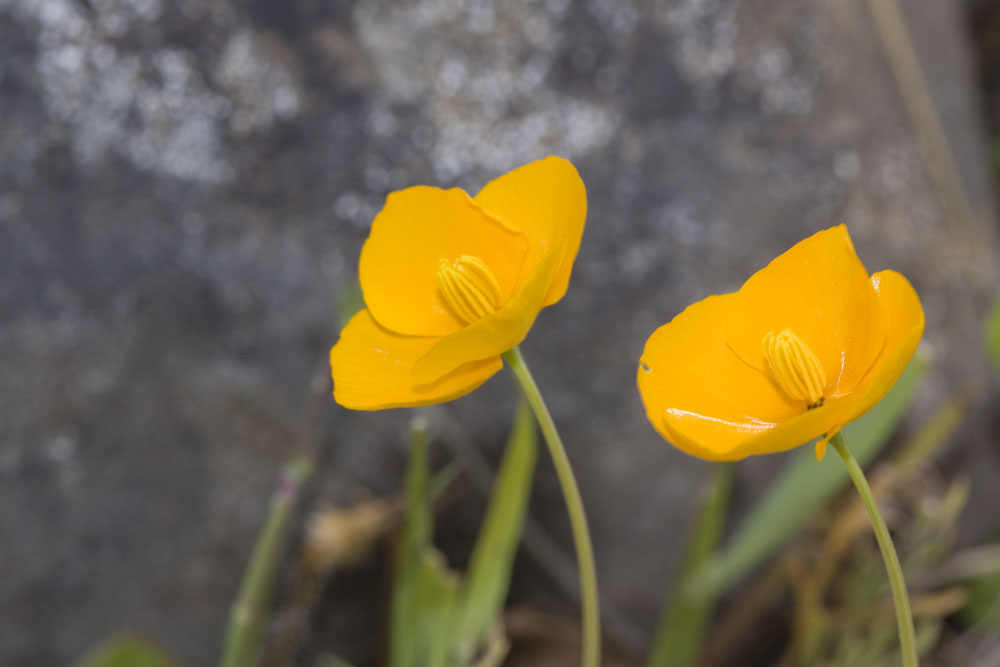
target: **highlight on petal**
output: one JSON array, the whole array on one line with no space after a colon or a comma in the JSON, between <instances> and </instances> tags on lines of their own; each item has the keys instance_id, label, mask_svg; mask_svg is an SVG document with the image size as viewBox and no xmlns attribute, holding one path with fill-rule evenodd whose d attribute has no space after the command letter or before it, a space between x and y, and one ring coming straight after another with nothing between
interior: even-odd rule
<instances>
[{"instance_id":1,"label":"highlight on petal","mask_svg":"<svg viewBox=\"0 0 1000 667\"><path fill-rule=\"evenodd\" d=\"M747 456L788 450L818 438L815 455L822 460L828 439L879 401L897 380L916 349L923 332L924 316L917 294L907 280L895 271L883 271L868 277L856 255L844 225L817 234L801 242L752 276L738 292L706 299L692 305L649 337L638 374L639 388L651 423L669 442L692 455L711 460L738 460Z\"/></svg>"},{"instance_id":2,"label":"highlight on petal","mask_svg":"<svg viewBox=\"0 0 1000 667\"><path fill-rule=\"evenodd\" d=\"M672 444L699 457L721 459L742 458L738 453L742 442L775 428L779 423L793 418L804 409L803 405L786 397L767 374L747 364L725 344L725 331L731 309L738 298L737 293L709 297L691 305L667 324L660 327L648 339L641 358L637 381L649 420ZM797 442L787 445L792 447L803 443Z\"/></svg>"},{"instance_id":3,"label":"highlight on petal","mask_svg":"<svg viewBox=\"0 0 1000 667\"><path fill-rule=\"evenodd\" d=\"M543 305L547 289L558 266L561 247L555 246L539 263L504 308L475 322L456 332L443 337L420 358L414 364L412 372L414 380L421 383L435 381L462 365L474 360L496 356L513 348L523 340Z\"/></svg>"},{"instance_id":4,"label":"highlight on petal","mask_svg":"<svg viewBox=\"0 0 1000 667\"><path fill-rule=\"evenodd\" d=\"M550 249L558 245L562 246L557 269L548 288L543 305L548 306L560 300L566 292L573 264L578 253L587 211L586 189L574 165L561 157L551 156L518 168L488 183L475 197L476 203L511 227L524 233L529 243L529 250L521 276L529 275Z\"/></svg>"},{"instance_id":5,"label":"highlight on petal","mask_svg":"<svg viewBox=\"0 0 1000 667\"><path fill-rule=\"evenodd\" d=\"M425 354L439 339L435 337L415 337L396 334L379 325L368 310L362 310L352 318L342 332L338 342L331 351L330 356L336 402L345 407L358 410L373 410L397 407L412 407L452 400L473 391L503 367L498 355L462 364L433 382L425 384L417 384L410 374L416 360Z\"/></svg>"},{"instance_id":6,"label":"highlight on petal","mask_svg":"<svg viewBox=\"0 0 1000 667\"><path fill-rule=\"evenodd\" d=\"M828 398L848 394L860 383L882 350L886 336L886 323L876 292L864 267L857 256L845 225L820 232L798 243L748 279L738 292L726 327L726 343L745 361L756 368L765 369L761 341L771 331L791 330L814 350L824 367L827 383L824 394Z\"/></svg>"},{"instance_id":7,"label":"highlight on petal","mask_svg":"<svg viewBox=\"0 0 1000 667\"><path fill-rule=\"evenodd\" d=\"M735 428L730 424L699 415L683 414L668 410L663 417L663 428L661 432L673 445L690 454L707 460L720 461L736 461L752 455L775 453L795 448L827 433L839 429L852 402L848 397L830 401L819 407L807 410L779 423L753 422L742 424L742 428Z\"/></svg>"},{"instance_id":8,"label":"highlight on petal","mask_svg":"<svg viewBox=\"0 0 1000 667\"><path fill-rule=\"evenodd\" d=\"M383 327L401 334L420 336L441 336L458 330L464 325L443 300L438 283L438 267L441 260L453 261L463 256L473 256L489 268L500 289L502 303L510 298L519 280L527 251L527 241L523 233L510 228L485 211L462 190L417 186L391 193L372 224L370 235L361 252L359 276L365 302L372 315Z\"/></svg>"},{"instance_id":9,"label":"highlight on petal","mask_svg":"<svg viewBox=\"0 0 1000 667\"><path fill-rule=\"evenodd\" d=\"M896 271L886 270L872 274L871 282L876 292L887 323L886 341L882 355L877 359L869 374L857 389L858 395L848 421L855 419L875 405L894 385L913 355L922 337L925 323L924 313L917 293L907 279Z\"/></svg>"}]
</instances>

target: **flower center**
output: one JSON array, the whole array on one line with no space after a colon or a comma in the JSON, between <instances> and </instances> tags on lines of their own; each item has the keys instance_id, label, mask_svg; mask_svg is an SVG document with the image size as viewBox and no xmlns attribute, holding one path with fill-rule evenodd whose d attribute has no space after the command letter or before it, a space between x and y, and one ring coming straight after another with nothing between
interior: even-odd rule
<instances>
[{"instance_id":1,"label":"flower center","mask_svg":"<svg viewBox=\"0 0 1000 667\"><path fill-rule=\"evenodd\" d=\"M763 353L771 372L779 386L790 398L806 402L809 409L818 407L824 403L823 391L826 385L826 374L818 357L810 346L789 328L777 333L773 331L765 335L762 341Z\"/></svg>"},{"instance_id":2,"label":"flower center","mask_svg":"<svg viewBox=\"0 0 1000 667\"><path fill-rule=\"evenodd\" d=\"M478 257L470 255L462 255L453 260L440 259L438 263L437 278L438 287L447 305L458 318L467 325L495 312L500 307L501 293L500 286L488 266Z\"/></svg>"}]
</instances>

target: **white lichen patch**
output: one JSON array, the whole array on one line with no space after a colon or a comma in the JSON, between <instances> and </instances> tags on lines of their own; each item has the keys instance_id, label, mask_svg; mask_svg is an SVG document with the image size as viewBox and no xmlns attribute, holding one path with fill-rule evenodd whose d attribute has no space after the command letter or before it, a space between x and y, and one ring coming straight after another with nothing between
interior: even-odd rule
<instances>
[{"instance_id":1,"label":"white lichen patch","mask_svg":"<svg viewBox=\"0 0 1000 667\"><path fill-rule=\"evenodd\" d=\"M215 80L228 95L234 107L229 117L230 126L235 133L240 134L269 129L276 120L288 120L298 115L302 104L302 95L291 65L292 59L278 39L246 31L239 31L229 41L215 71Z\"/></svg>"},{"instance_id":2,"label":"white lichen patch","mask_svg":"<svg viewBox=\"0 0 1000 667\"><path fill-rule=\"evenodd\" d=\"M155 30L162 11L161 0L92 0L89 11L73 0L7 0L19 22L37 29L39 47L36 64L45 111L61 130L54 140L67 141L77 162L84 166L97 163L112 155L126 158L139 168L181 179L207 183L226 182L234 173L227 152L227 134L267 131L275 122L296 117L303 101L291 58L278 41L243 30L235 33L219 57L213 73L214 81L205 80L191 51L164 45ZM154 36L150 40L139 40L132 46L128 37L144 31Z\"/></svg>"},{"instance_id":3,"label":"white lichen patch","mask_svg":"<svg viewBox=\"0 0 1000 667\"><path fill-rule=\"evenodd\" d=\"M675 64L691 83L703 91L715 87L736 65L735 45L737 34L736 3L725 0L679 0L672 3L663 3L656 11L655 19L673 36L673 52Z\"/></svg>"},{"instance_id":4,"label":"white lichen patch","mask_svg":"<svg viewBox=\"0 0 1000 667\"><path fill-rule=\"evenodd\" d=\"M550 152L577 159L608 144L621 122L618 111L610 105L551 87L549 75L561 50L560 22L569 5L563 2L538 3L522 1L498 5L477 0L422 0L402 7L389 1L359 2L353 17L359 39L376 68L378 80L373 108L378 110L371 120L374 132L381 136L392 127L385 107L416 106L428 125L419 138L427 141L426 153L438 179L448 182L467 174L496 173ZM635 21L622 13L621 28L628 31Z\"/></svg>"},{"instance_id":5,"label":"white lichen patch","mask_svg":"<svg viewBox=\"0 0 1000 667\"><path fill-rule=\"evenodd\" d=\"M75 159L83 166L97 162L112 154L130 159L137 167L183 179L213 183L227 180L232 172L224 156L218 124L228 111L228 102L209 88L196 69L191 56L181 49L160 49L150 55L120 51L113 45L114 38L146 26L160 15L161 7L158 0L93 0L92 11L84 12L80 4L67 0L14 0L14 11L23 23L37 25L39 46L36 64L44 107L49 117L64 128Z\"/></svg>"},{"instance_id":6,"label":"white lichen patch","mask_svg":"<svg viewBox=\"0 0 1000 667\"><path fill-rule=\"evenodd\" d=\"M775 45L762 49L752 67L752 77L756 86L760 88L762 109L767 114L778 114L785 113L795 115L804 115L812 109L812 96L810 83L803 74L794 68L791 54L783 47Z\"/></svg>"}]
</instances>

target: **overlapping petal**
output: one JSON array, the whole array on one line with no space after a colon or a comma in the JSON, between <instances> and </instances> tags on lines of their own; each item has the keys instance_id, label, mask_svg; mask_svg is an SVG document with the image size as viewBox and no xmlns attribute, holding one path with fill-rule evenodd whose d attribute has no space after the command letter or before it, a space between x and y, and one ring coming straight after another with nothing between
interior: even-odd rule
<instances>
[{"instance_id":1,"label":"overlapping petal","mask_svg":"<svg viewBox=\"0 0 1000 667\"><path fill-rule=\"evenodd\" d=\"M342 332L338 342L331 351L330 358L334 380L334 393L336 402L346 407L359 410L373 410L397 407L411 407L436 403L455 399L474 390L502 368L502 360L497 356L481 359L462 364L433 382L418 384L411 377L413 364L439 341L438 337L403 336L392 332L379 325L368 310L363 310L352 318Z\"/></svg>"},{"instance_id":2,"label":"overlapping petal","mask_svg":"<svg viewBox=\"0 0 1000 667\"><path fill-rule=\"evenodd\" d=\"M638 383L652 418L668 408L705 415L733 423L776 422L789 418L801 409L801 405L788 400L766 374L750 366L725 345L725 331L729 315L738 296L732 293L707 298L689 306L669 323L660 327L648 339L642 356L638 373Z\"/></svg>"},{"instance_id":3,"label":"overlapping petal","mask_svg":"<svg viewBox=\"0 0 1000 667\"><path fill-rule=\"evenodd\" d=\"M418 382L434 382L467 361L498 355L511 349L520 343L527 334L543 304L546 293L558 268L561 255L559 246L555 246L544 256L504 308L440 339L415 363L412 372L413 379Z\"/></svg>"},{"instance_id":4,"label":"overlapping petal","mask_svg":"<svg viewBox=\"0 0 1000 667\"><path fill-rule=\"evenodd\" d=\"M899 378L915 351L922 337L925 321L924 314L917 293L905 277L891 269L872 274L871 280L887 323L886 341L882 354L868 375L857 389L858 398L847 421L853 420L873 407L889 390Z\"/></svg>"},{"instance_id":5,"label":"overlapping petal","mask_svg":"<svg viewBox=\"0 0 1000 667\"><path fill-rule=\"evenodd\" d=\"M857 256L845 225L840 225L820 232L800 242L749 278L739 291L727 324L726 341L748 364L765 370L761 341L768 332L791 329L812 347L824 366L828 383L826 396L835 397L852 391L864 377L881 351L885 341L885 318L867 272Z\"/></svg>"},{"instance_id":6,"label":"overlapping petal","mask_svg":"<svg viewBox=\"0 0 1000 667\"><path fill-rule=\"evenodd\" d=\"M845 421L845 417L852 403L848 398L832 399L818 408L800 412L789 419L778 423L758 422L749 422L733 425L724 421L701 415L686 414L671 409L665 410L661 433L674 445L683 451L703 459L718 461L734 461L758 454L775 453L791 449L837 430Z\"/></svg>"},{"instance_id":7,"label":"overlapping petal","mask_svg":"<svg viewBox=\"0 0 1000 667\"><path fill-rule=\"evenodd\" d=\"M586 191L583 182L574 166L563 158L551 156L518 168L488 183L475 197L476 203L511 227L524 233L528 240L529 248L521 276L526 278L551 248L561 245L557 266L543 303L547 306L559 301L566 292L573 264L578 252L587 211Z\"/></svg>"},{"instance_id":8,"label":"overlapping petal","mask_svg":"<svg viewBox=\"0 0 1000 667\"><path fill-rule=\"evenodd\" d=\"M575 168L564 159L552 157L529 164L491 182L473 199L461 190L419 186L392 193L374 220L360 259L359 276L367 310L350 321L330 355L337 402L360 410L443 402L472 390L502 366L500 355L522 342L541 308L559 300L565 291L580 242L586 211L586 193Z\"/></svg>"},{"instance_id":9,"label":"overlapping petal","mask_svg":"<svg viewBox=\"0 0 1000 667\"><path fill-rule=\"evenodd\" d=\"M428 336L441 336L455 332L464 326L443 301L437 282L437 266L441 259L452 260L462 255L475 255L490 268L501 289L503 302L510 298L518 284L528 247L525 235L504 224L485 211L462 190L417 186L390 194L383 209L377 215L361 254L359 276L365 302L373 317L384 327L400 334Z\"/></svg>"},{"instance_id":10,"label":"overlapping petal","mask_svg":"<svg viewBox=\"0 0 1000 667\"><path fill-rule=\"evenodd\" d=\"M649 338L638 370L638 384L651 423L669 442L690 454L712 460L737 460L750 455L784 451L818 438L817 456L821 458L828 437L875 405L895 383L911 357L923 333L924 316L917 294L903 276L891 270L868 277L853 248L844 226L824 231L801 242L755 275L736 293L711 297L692 305ZM812 407L790 399L773 379L773 372L763 357L762 340L768 332L791 329L816 352L828 377L820 403Z\"/></svg>"},{"instance_id":11,"label":"overlapping petal","mask_svg":"<svg viewBox=\"0 0 1000 667\"><path fill-rule=\"evenodd\" d=\"M648 417L655 428L675 446L693 455L714 460L735 460L760 450L773 451L789 448L818 436L835 423L845 408L838 400L803 414L802 403L789 400L767 374L749 365L724 343L729 316L740 295L733 293L709 298L691 305L669 323L656 330L648 340L641 359L637 380ZM788 435L806 438L788 444Z\"/></svg>"}]
</instances>

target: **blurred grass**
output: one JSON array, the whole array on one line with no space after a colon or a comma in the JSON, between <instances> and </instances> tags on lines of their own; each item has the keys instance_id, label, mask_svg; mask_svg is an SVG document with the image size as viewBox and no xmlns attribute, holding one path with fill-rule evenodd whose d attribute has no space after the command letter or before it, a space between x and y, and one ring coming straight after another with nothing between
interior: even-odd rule
<instances>
[{"instance_id":1,"label":"blurred grass","mask_svg":"<svg viewBox=\"0 0 1000 667\"><path fill-rule=\"evenodd\" d=\"M336 322L336 328L339 332L351 319L356 314L365 308L365 304L363 294L359 283L356 279L339 286L335 293L335 306L334 310Z\"/></svg>"},{"instance_id":2,"label":"blurred grass","mask_svg":"<svg viewBox=\"0 0 1000 667\"><path fill-rule=\"evenodd\" d=\"M668 594L657 630L646 663L648 667L687 667L695 665L716 601L716 595L708 595L697 598L685 595L684 583L714 552L724 529L733 476L733 463L713 463L711 467L711 476L699 515L684 558Z\"/></svg>"},{"instance_id":3,"label":"blurred grass","mask_svg":"<svg viewBox=\"0 0 1000 667\"><path fill-rule=\"evenodd\" d=\"M864 508L851 493L839 501L825 504L801 531L801 539L733 601L714 625L703 656L703 665L729 665L741 637L751 637L760 630L760 619L777 613L790 614L790 636L777 663L780 667L862 667L899 665L900 656L892 602L881 561ZM949 482L940 478L929 464L948 440L968 408L967 396L961 395L943 404L891 458L870 473L873 491L886 514L906 575L916 622L918 651L925 656L955 638L955 625L945 634L946 622L973 600L966 584L972 573L983 575L1000 571L1000 553L984 546L953 554L959 517L968 497L968 484L961 479Z\"/></svg>"},{"instance_id":4,"label":"blurred grass","mask_svg":"<svg viewBox=\"0 0 1000 667\"><path fill-rule=\"evenodd\" d=\"M109 640L97 646L74 663L74 667L179 667L179 663L176 662L158 647L142 639L130 637L123 637Z\"/></svg>"},{"instance_id":5,"label":"blurred grass","mask_svg":"<svg viewBox=\"0 0 1000 667\"><path fill-rule=\"evenodd\" d=\"M426 422L419 418L414 422L411 453L406 488L406 507L396 569L391 614L389 665L393 667L435 667L476 665L482 667L500 664L507 651L507 641L501 630L501 618L529 498L537 454L537 434L530 409L523 397L518 404L506 449L493 490L485 518L475 544L467 573L464 577L448 568L443 556L433 546L432 487L426 453Z\"/></svg>"},{"instance_id":6,"label":"blurred grass","mask_svg":"<svg viewBox=\"0 0 1000 667\"><path fill-rule=\"evenodd\" d=\"M840 461L831 456L817 463L812 447L802 446L794 454L784 470L727 544L692 574L687 586L688 594L697 598L711 598L721 594L795 535L812 514L832 499L837 492L849 484L849 478ZM918 354L909 364L891 391L869 412L845 427L846 436L859 463L863 466L870 462L885 445L904 415L927 368L927 360Z\"/></svg>"},{"instance_id":7,"label":"blurred grass","mask_svg":"<svg viewBox=\"0 0 1000 667\"><path fill-rule=\"evenodd\" d=\"M994 365L995 371L1000 372L1000 298L997 298L992 307L986 321L986 337L987 351Z\"/></svg>"}]
</instances>

